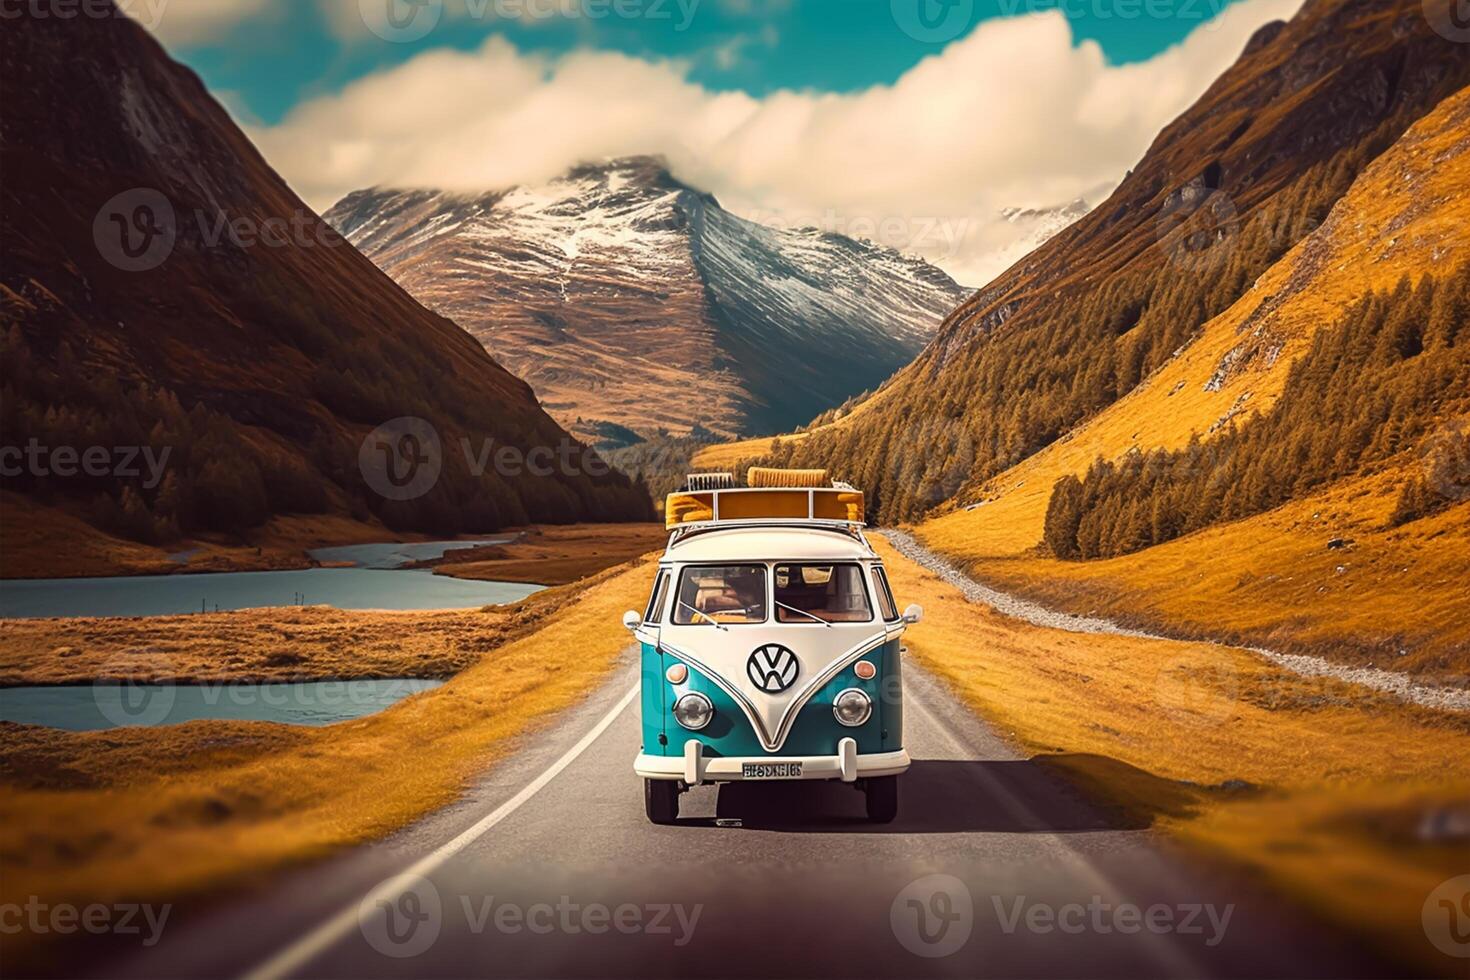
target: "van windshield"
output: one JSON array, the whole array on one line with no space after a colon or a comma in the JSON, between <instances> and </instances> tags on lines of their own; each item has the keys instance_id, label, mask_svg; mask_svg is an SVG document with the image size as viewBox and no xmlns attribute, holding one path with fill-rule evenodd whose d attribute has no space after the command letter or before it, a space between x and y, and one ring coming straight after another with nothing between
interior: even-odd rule
<instances>
[{"instance_id":1,"label":"van windshield","mask_svg":"<svg viewBox=\"0 0 1470 980\"><path fill-rule=\"evenodd\" d=\"M775 568L775 594L777 621L783 623L797 623L819 621L829 623L849 623L870 622L873 617L861 568L858 564L777 564Z\"/></svg>"},{"instance_id":2,"label":"van windshield","mask_svg":"<svg viewBox=\"0 0 1470 980\"><path fill-rule=\"evenodd\" d=\"M682 571L673 616L674 625L744 624L763 623L766 619L766 568L762 565L689 566Z\"/></svg>"}]
</instances>

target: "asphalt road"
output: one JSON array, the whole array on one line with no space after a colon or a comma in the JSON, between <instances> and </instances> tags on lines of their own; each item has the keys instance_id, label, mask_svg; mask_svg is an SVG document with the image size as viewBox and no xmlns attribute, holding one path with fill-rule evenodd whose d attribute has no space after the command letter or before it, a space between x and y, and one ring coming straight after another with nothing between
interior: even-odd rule
<instances>
[{"instance_id":1,"label":"asphalt road","mask_svg":"<svg viewBox=\"0 0 1470 980\"><path fill-rule=\"evenodd\" d=\"M683 796L680 826L649 825L631 763L639 743L631 666L550 731L537 733L461 802L388 839L261 884L246 896L174 909L161 941L151 949L92 950L85 967L104 976L407 977L1185 977L1342 977L1392 974L1342 937L1306 921L1281 902L1244 883L1199 868L1143 826L1129 826L1089 805L1040 767L1019 757L934 681L909 665L906 742L916 762L901 784L901 817L883 828L863 822L861 793L840 783L754 784L699 789Z\"/></svg>"}]
</instances>

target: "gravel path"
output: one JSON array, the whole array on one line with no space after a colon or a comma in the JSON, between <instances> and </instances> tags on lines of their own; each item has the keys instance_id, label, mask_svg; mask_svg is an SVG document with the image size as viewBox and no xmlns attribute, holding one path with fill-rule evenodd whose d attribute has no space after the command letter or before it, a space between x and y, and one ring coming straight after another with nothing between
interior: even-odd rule
<instances>
[{"instance_id":1,"label":"gravel path","mask_svg":"<svg viewBox=\"0 0 1470 980\"><path fill-rule=\"evenodd\" d=\"M985 604L1004 614L1038 626L1079 633L1113 635L1152 640L1179 640L1175 638L1122 626L1109 620L1066 613L988 587L976 581L946 559L918 543L909 533L886 528L881 532L901 554L937 575L960 590L969 601ZM1304 677L1327 677L1387 693L1427 708L1455 711L1470 711L1470 690L1422 683L1405 674L1373 668L1337 664L1320 657L1282 653L1259 647L1243 647L1272 663Z\"/></svg>"}]
</instances>

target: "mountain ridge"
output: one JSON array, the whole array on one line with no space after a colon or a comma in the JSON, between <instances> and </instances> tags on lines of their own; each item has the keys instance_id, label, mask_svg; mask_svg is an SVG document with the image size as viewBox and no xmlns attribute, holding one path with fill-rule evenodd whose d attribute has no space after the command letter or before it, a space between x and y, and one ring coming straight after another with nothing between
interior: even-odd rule
<instances>
[{"instance_id":1,"label":"mountain ridge","mask_svg":"<svg viewBox=\"0 0 1470 980\"><path fill-rule=\"evenodd\" d=\"M172 60L141 25L117 17L21 18L0 37L4 113L0 115L4 254L3 421L6 432L44 446L153 446L171 450L168 471L154 487L118 474L73 476L32 468L8 479L6 489L136 540L165 541L193 534L244 535L284 513L330 514L405 531L455 533L544 520L643 517L649 511L621 474L593 475L600 462L541 411L529 387L499 366L457 325L426 310L336 234L289 189L190 70ZM412 496L375 490L363 447L373 430L403 416L420 417L443 449L433 484ZM511 446L518 451L564 446L580 469L542 477L476 471L455 449L463 439Z\"/></svg>"},{"instance_id":2,"label":"mountain ridge","mask_svg":"<svg viewBox=\"0 0 1470 980\"><path fill-rule=\"evenodd\" d=\"M1405 0L1369 7L1340 0L1311 0L1289 23L1259 31L1240 58L1193 106L1162 130L1143 159L1108 199L958 307L923 354L842 419L787 441L767 462L842 470L868 487L881 520L914 519L956 496L971 501L984 483L1041 450L1119 399L1197 340L1204 325L1235 302L1261 274L1320 223L1363 168L1443 99L1470 82L1470 63L1459 46L1436 33L1416 2Z\"/></svg>"},{"instance_id":3,"label":"mountain ridge","mask_svg":"<svg viewBox=\"0 0 1470 980\"><path fill-rule=\"evenodd\" d=\"M714 196L677 180L660 159L645 156L582 164L550 182L479 194L381 188L353 192L327 212L327 220L416 296L466 327L516 373L530 381L554 416L585 435L606 422L632 429L646 437L666 431L683 436L696 425L726 436L786 428L877 383L913 356L966 291L933 266L882 246L814 229L774 229L725 212Z\"/></svg>"}]
</instances>

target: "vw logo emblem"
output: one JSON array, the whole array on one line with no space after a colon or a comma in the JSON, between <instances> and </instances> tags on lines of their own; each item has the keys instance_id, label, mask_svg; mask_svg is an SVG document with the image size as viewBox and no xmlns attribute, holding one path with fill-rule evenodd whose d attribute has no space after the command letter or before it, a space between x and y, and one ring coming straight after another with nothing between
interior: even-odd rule
<instances>
[{"instance_id":1,"label":"vw logo emblem","mask_svg":"<svg viewBox=\"0 0 1470 980\"><path fill-rule=\"evenodd\" d=\"M780 693L792 686L800 672L800 663L792 650L779 644L769 644L758 648L751 654L747 662L747 674L756 687L766 693Z\"/></svg>"}]
</instances>

